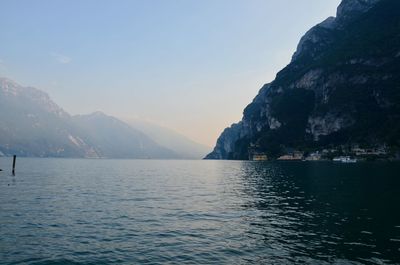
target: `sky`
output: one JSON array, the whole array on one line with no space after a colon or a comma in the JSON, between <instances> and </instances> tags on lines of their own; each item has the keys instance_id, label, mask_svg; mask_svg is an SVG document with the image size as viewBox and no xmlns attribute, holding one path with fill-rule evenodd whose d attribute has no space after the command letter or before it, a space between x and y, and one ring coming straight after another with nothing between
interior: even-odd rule
<instances>
[{"instance_id":1,"label":"sky","mask_svg":"<svg viewBox=\"0 0 400 265\"><path fill-rule=\"evenodd\" d=\"M86 114L96 111L101 111L124 120L140 119L173 129L202 144L212 147L223 129L240 120L244 109L253 99L262 85L272 81L278 71L288 64L302 35L314 25L335 14L339 0L108 0L0 0L0 76L9 78L23 85L36 87L47 92L56 103L72 114Z\"/></svg>"}]
</instances>

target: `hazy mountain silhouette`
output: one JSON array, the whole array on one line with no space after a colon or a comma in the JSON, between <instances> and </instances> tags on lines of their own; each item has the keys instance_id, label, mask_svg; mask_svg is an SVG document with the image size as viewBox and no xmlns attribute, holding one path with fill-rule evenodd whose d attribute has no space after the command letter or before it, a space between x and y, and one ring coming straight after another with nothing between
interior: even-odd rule
<instances>
[{"instance_id":1,"label":"hazy mountain silhouette","mask_svg":"<svg viewBox=\"0 0 400 265\"><path fill-rule=\"evenodd\" d=\"M138 120L126 121L134 128L141 131L153 140L160 145L165 147L173 151L182 158L196 159L200 159L204 157L212 148L198 143L175 131L171 129L160 126L149 122Z\"/></svg>"},{"instance_id":2,"label":"hazy mountain silhouette","mask_svg":"<svg viewBox=\"0 0 400 265\"><path fill-rule=\"evenodd\" d=\"M72 116L52 101L46 93L35 88L22 86L11 80L4 78L0 78L0 155L10 155L42 157L79 157L102 158L183 158L182 155L158 144L142 132L115 118L99 112L88 115Z\"/></svg>"},{"instance_id":3,"label":"hazy mountain silhouette","mask_svg":"<svg viewBox=\"0 0 400 265\"><path fill-rule=\"evenodd\" d=\"M99 153L101 157L120 158L180 158L177 154L170 150L159 145L143 133L131 127L127 124L116 118L107 115L101 112L97 112L87 115L79 115L72 117L74 123L78 128L83 140L91 146Z\"/></svg>"}]
</instances>

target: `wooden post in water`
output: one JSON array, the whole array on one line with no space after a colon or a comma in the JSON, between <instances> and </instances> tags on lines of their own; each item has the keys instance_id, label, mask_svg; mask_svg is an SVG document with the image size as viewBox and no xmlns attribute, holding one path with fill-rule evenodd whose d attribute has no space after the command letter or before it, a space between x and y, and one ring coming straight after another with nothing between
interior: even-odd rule
<instances>
[{"instance_id":1,"label":"wooden post in water","mask_svg":"<svg viewBox=\"0 0 400 265\"><path fill-rule=\"evenodd\" d=\"M13 164L12 169L12 173L15 177L15 171L16 159L16 155L13 155Z\"/></svg>"}]
</instances>

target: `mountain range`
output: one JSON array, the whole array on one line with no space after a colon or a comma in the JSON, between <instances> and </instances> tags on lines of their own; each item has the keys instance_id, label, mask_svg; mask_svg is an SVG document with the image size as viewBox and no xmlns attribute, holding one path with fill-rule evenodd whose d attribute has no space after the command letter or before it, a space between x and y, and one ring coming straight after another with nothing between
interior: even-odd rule
<instances>
[{"instance_id":1,"label":"mountain range","mask_svg":"<svg viewBox=\"0 0 400 265\"><path fill-rule=\"evenodd\" d=\"M173 159L200 158L208 152L206 148L170 130L164 142L169 138L174 139L174 144L165 146L154 140L144 132L114 117L98 112L87 115L80 115L72 116L51 100L47 93L35 88L22 86L11 80L4 78L0 78L0 155L12 155L36 157L75 157L98 158L134 158ZM147 129L147 134L156 130ZM182 146L186 146L185 152L182 152ZM155 134L160 135L160 128ZM187 142L192 144L186 147Z\"/></svg>"},{"instance_id":2,"label":"mountain range","mask_svg":"<svg viewBox=\"0 0 400 265\"><path fill-rule=\"evenodd\" d=\"M224 130L218 139L214 151L205 157L208 159L251 159L252 154L262 154L271 159L277 158L293 151L306 152L315 152L325 150L345 150L353 148L384 148L390 155L398 156L400 148L400 0L343 0L338 8L336 17L331 17L312 28L302 37L290 63L278 73L274 81L263 86L253 101L245 109L241 121Z\"/></svg>"},{"instance_id":3,"label":"mountain range","mask_svg":"<svg viewBox=\"0 0 400 265\"><path fill-rule=\"evenodd\" d=\"M204 157L212 148L202 145L175 131L171 129L164 127L160 126L156 124L136 119L132 120L132 119L125 122L132 127L144 133L148 136L158 144L172 150L183 158L194 159L200 159Z\"/></svg>"}]
</instances>

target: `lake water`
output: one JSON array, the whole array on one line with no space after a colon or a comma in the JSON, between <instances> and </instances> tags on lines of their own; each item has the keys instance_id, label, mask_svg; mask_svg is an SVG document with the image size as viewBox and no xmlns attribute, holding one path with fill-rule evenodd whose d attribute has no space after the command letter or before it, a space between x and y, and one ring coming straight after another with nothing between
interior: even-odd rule
<instances>
[{"instance_id":1,"label":"lake water","mask_svg":"<svg viewBox=\"0 0 400 265\"><path fill-rule=\"evenodd\" d=\"M114 160L34 159L17 159L16 177L10 176L11 158L0 158L0 167L7 171L0 172L0 264L263 264L400 264L400 163L363 163L351 164L284 162L192 161Z\"/></svg>"}]
</instances>

